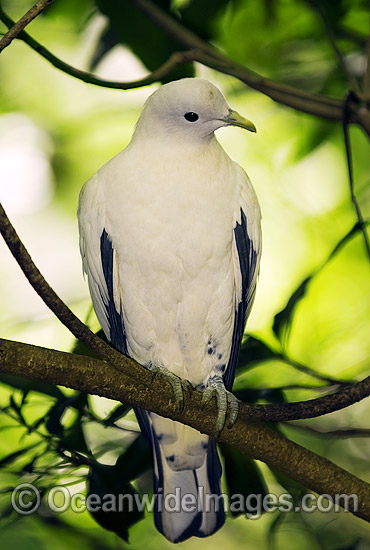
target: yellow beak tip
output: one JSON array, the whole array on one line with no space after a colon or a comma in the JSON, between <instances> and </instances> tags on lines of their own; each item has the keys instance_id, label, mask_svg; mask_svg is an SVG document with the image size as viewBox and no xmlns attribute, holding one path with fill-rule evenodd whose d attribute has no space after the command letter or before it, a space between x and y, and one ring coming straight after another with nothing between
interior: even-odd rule
<instances>
[{"instance_id":1,"label":"yellow beak tip","mask_svg":"<svg viewBox=\"0 0 370 550\"><path fill-rule=\"evenodd\" d=\"M257 133L257 130L254 124L249 120L245 118L235 111L231 110L228 117L226 119L229 125L237 126L245 129L251 132L256 133Z\"/></svg>"}]
</instances>

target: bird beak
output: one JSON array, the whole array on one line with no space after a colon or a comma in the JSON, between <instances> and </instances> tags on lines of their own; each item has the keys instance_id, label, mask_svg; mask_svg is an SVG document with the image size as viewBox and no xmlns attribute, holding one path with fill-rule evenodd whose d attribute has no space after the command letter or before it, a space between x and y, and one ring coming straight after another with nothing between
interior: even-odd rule
<instances>
[{"instance_id":1,"label":"bird beak","mask_svg":"<svg viewBox=\"0 0 370 550\"><path fill-rule=\"evenodd\" d=\"M226 123L227 125L231 125L243 128L251 132L257 132L257 130L254 124L249 120L240 115L239 113L235 111L230 109L229 114L225 117L223 119Z\"/></svg>"}]
</instances>

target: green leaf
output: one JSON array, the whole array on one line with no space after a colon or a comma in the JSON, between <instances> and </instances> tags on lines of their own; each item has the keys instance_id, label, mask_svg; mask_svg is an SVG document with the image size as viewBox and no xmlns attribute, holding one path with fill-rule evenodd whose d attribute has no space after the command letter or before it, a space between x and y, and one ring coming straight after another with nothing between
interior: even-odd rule
<instances>
[{"instance_id":1,"label":"green leaf","mask_svg":"<svg viewBox=\"0 0 370 550\"><path fill-rule=\"evenodd\" d=\"M32 449L36 447L40 444L40 441L29 446L25 447L24 448L14 452L4 457L0 460L0 468L2 468L10 464L25 453Z\"/></svg>"},{"instance_id":2,"label":"green leaf","mask_svg":"<svg viewBox=\"0 0 370 550\"><path fill-rule=\"evenodd\" d=\"M249 369L253 365L265 361L276 359L280 359L282 357L280 355L269 347L262 341L253 336L249 336L248 339L243 342L241 348L237 370L237 374L239 375L243 373Z\"/></svg>"},{"instance_id":3,"label":"green leaf","mask_svg":"<svg viewBox=\"0 0 370 550\"><path fill-rule=\"evenodd\" d=\"M337 0L334 2L331 0L306 0L309 6L310 6L319 12L325 19L330 28L336 28L341 21L342 21L349 10L351 3L344 0Z\"/></svg>"},{"instance_id":4,"label":"green leaf","mask_svg":"<svg viewBox=\"0 0 370 550\"><path fill-rule=\"evenodd\" d=\"M88 450L84 435L82 428L82 420L87 403L88 396L85 393L79 392L74 395L69 397L65 397L54 405L48 412L46 416L47 418L45 425L46 429L52 434L60 437L63 447L71 451L78 451L84 453L88 453ZM69 407L72 407L78 411L77 417L71 426L65 429L61 421L61 419L65 412Z\"/></svg>"},{"instance_id":5,"label":"green leaf","mask_svg":"<svg viewBox=\"0 0 370 550\"><path fill-rule=\"evenodd\" d=\"M338 546L338 550L360 550L362 546L362 542L360 538L356 538L355 540L347 544L341 545L339 548Z\"/></svg>"},{"instance_id":6,"label":"green leaf","mask_svg":"<svg viewBox=\"0 0 370 550\"><path fill-rule=\"evenodd\" d=\"M249 403L255 403L261 400L266 401L272 403L282 403L286 401L285 397L283 393L280 389L272 388L262 388L260 389L240 389L233 391L234 395L239 399L244 402Z\"/></svg>"},{"instance_id":7,"label":"green leaf","mask_svg":"<svg viewBox=\"0 0 370 550\"><path fill-rule=\"evenodd\" d=\"M65 397L54 405L50 408L46 415L47 420L46 421L45 426L49 433L58 436L62 436L63 431L64 427L61 423L61 418L66 410L71 404L73 398L69 397Z\"/></svg>"},{"instance_id":8,"label":"green leaf","mask_svg":"<svg viewBox=\"0 0 370 550\"><path fill-rule=\"evenodd\" d=\"M34 457L33 457L31 461L29 462L24 466L23 465L22 471L26 473L33 473L35 465L39 457L38 455Z\"/></svg>"},{"instance_id":9,"label":"green leaf","mask_svg":"<svg viewBox=\"0 0 370 550\"><path fill-rule=\"evenodd\" d=\"M21 407L15 400L13 395L10 395L9 403L9 407L16 413L18 422L23 426L27 426L27 424L22 414Z\"/></svg>"},{"instance_id":10,"label":"green leaf","mask_svg":"<svg viewBox=\"0 0 370 550\"><path fill-rule=\"evenodd\" d=\"M127 405L123 404L122 404L116 407L103 421L103 425L107 427L112 426L113 426L115 422L125 416L131 409L131 407Z\"/></svg>"},{"instance_id":11,"label":"green leaf","mask_svg":"<svg viewBox=\"0 0 370 550\"><path fill-rule=\"evenodd\" d=\"M274 547L274 540L282 523L283 523L285 518L288 515L283 513L279 512L278 512L273 519L268 529L267 533L269 545L269 549L275 548Z\"/></svg>"},{"instance_id":12,"label":"green leaf","mask_svg":"<svg viewBox=\"0 0 370 550\"><path fill-rule=\"evenodd\" d=\"M123 453L117 460L114 466L107 466L97 463L91 468L88 483L88 494L97 494L104 503L105 495L113 494L117 503L121 499L123 503L123 507L120 511L114 510L98 510L90 513L101 526L115 532L125 540L128 541L128 531L129 527L144 517L143 511L140 511L135 500L135 494L138 499L140 495L129 482L134 480L140 476L152 466L152 453L151 448L142 435L140 434L128 448ZM122 499L119 495L128 495Z\"/></svg>"},{"instance_id":13,"label":"green leaf","mask_svg":"<svg viewBox=\"0 0 370 550\"><path fill-rule=\"evenodd\" d=\"M83 392L76 392L71 401L70 406L77 410L81 413L83 413L88 405L88 394L87 394Z\"/></svg>"},{"instance_id":14,"label":"green leaf","mask_svg":"<svg viewBox=\"0 0 370 550\"><path fill-rule=\"evenodd\" d=\"M96 3L101 12L109 18L110 33L116 36L118 42L127 45L136 56L140 58L144 65L151 71L157 68L165 62L173 52L186 49L181 44L167 34L141 11L133 2L118 2L115 0L96 0ZM163 82L189 76L194 76L193 64L185 64L175 69ZM154 3L168 13L170 10L170 0L156 0Z\"/></svg>"},{"instance_id":15,"label":"green leaf","mask_svg":"<svg viewBox=\"0 0 370 550\"><path fill-rule=\"evenodd\" d=\"M61 442L63 447L71 451L76 451L81 453L88 454L89 452L82 427L82 416L80 413L72 425L72 426L64 430L61 438Z\"/></svg>"},{"instance_id":16,"label":"green leaf","mask_svg":"<svg viewBox=\"0 0 370 550\"><path fill-rule=\"evenodd\" d=\"M140 476L152 466L152 451L150 446L142 434L140 434L134 441L116 461L115 468L117 475L125 481L132 481L136 479Z\"/></svg>"},{"instance_id":17,"label":"green leaf","mask_svg":"<svg viewBox=\"0 0 370 550\"><path fill-rule=\"evenodd\" d=\"M273 331L278 338L281 342L285 339L289 337L289 333L293 316L296 308L299 302L305 295L307 291L307 288L312 278L312 275L303 280L303 281L293 293L289 299L286 306L277 314L275 315L273 325Z\"/></svg>"},{"instance_id":18,"label":"green leaf","mask_svg":"<svg viewBox=\"0 0 370 550\"><path fill-rule=\"evenodd\" d=\"M11 503L10 505L3 507L0 512L0 518L4 520L15 514L14 508ZM17 519L21 518L20 517L19 515ZM14 490L14 488L11 489Z\"/></svg>"},{"instance_id":19,"label":"green leaf","mask_svg":"<svg viewBox=\"0 0 370 550\"><path fill-rule=\"evenodd\" d=\"M294 480L285 474L271 468L272 472L273 472L274 476L280 485L292 496L292 500L294 505L299 505L303 496L307 493L308 489L298 482Z\"/></svg>"},{"instance_id":20,"label":"green leaf","mask_svg":"<svg viewBox=\"0 0 370 550\"><path fill-rule=\"evenodd\" d=\"M95 465L91 470L89 475L87 499L95 498L97 503L102 505L97 506L95 510L89 507L89 512L98 524L104 528L114 532L126 541L128 541L128 533L129 527L144 517L144 513L137 508L135 501L135 495L140 496L132 485L124 481L118 477L114 466ZM108 505L111 501L112 506Z\"/></svg>"},{"instance_id":21,"label":"green leaf","mask_svg":"<svg viewBox=\"0 0 370 550\"><path fill-rule=\"evenodd\" d=\"M60 389L56 386L43 382L38 382L29 380L21 377L3 374L0 374L0 382L10 386L14 388L19 389L26 391L33 391L47 395L55 398L60 399L64 397L64 395Z\"/></svg>"},{"instance_id":22,"label":"green leaf","mask_svg":"<svg viewBox=\"0 0 370 550\"><path fill-rule=\"evenodd\" d=\"M329 141L335 130L335 126L330 125L326 122L322 122L318 120L315 120L315 124L307 131L302 133L301 139L297 142L296 147L292 147L291 162L296 163L305 158L322 145Z\"/></svg>"},{"instance_id":23,"label":"green leaf","mask_svg":"<svg viewBox=\"0 0 370 550\"><path fill-rule=\"evenodd\" d=\"M230 2L230 0L193 0L185 7L180 11L181 17L181 21L186 27L190 29L203 39L208 40L214 37L216 29L215 27L215 23L218 17L226 8ZM206 17L203 15L207 14Z\"/></svg>"},{"instance_id":24,"label":"green leaf","mask_svg":"<svg viewBox=\"0 0 370 550\"><path fill-rule=\"evenodd\" d=\"M42 17L48 19L61 20L65 19L68 23L70 31L74 30L78 32L83 32L86 28L86 24L93 12L93 4L92 0L80 0L77 2L74 0L63 0L63 2L54 2L42 13Z\"/></svg>"},{"instance_id":25,"label":"green leaf","mask_svg":"<svg viewBox=\"0 0 370 550\"><path fill-rule=\"evenodd\" d=\"M13 395L10 395L9 403L9 407L15 411L19 414L20 414L20 407L16 402Z\"/></svg>"},{"instance_id":26,"label":"green leaf","mask_svg":"<svg viewBox=\"0 0 370 550\"><path fill-rule=\"evenodd\" d=\"M119 41L116 35L112 30L110 26L108 26L101 35L95 51L90 61L89 66L89 71L94 71L99 63L109 51L119 44Z\"/></svg>"},{"instance_id":27,"label":"green leaf","mask_svg":"<svg viewBox=\"0 0 370 550\"><path fill-rule=\"evenodd\" d=\"M233 506L233 497L230 501L230 511L233 516L237 516L248 512L248 502L251 506L249 513L254 514L256 511L255 506L262 501L267 492L266 485L262 474L256 463L238 450L221 442L220 447L224 459L225 467L225 473L230 496L235 495L243 495L243 505L238 506L239 501L235 501ZM260 505L258 511L263 511Z\"/></svg>"},{"instance_id":28,"label":"green leaf","mask_svg":"<svg viewBox=\"0 0 370 550\"><path fill-rule=\"evenodd\" d=\"M31 433L39 428L45 421L45 417L43 416L38 419L31 425L28 428L29 433Z\"/></svg>"},{"instance_id":29,"label":"green leaf","mask_svg":"<svg viewBox=\"0 0 370 550\"><path fill-rule=\"evenodd\" d=\"M25 389L23 393L23 394L20 406L22 408L23 405L26 404L27 397L29 393L30 390L29 389Z\"/></svg>"}]
</instances>

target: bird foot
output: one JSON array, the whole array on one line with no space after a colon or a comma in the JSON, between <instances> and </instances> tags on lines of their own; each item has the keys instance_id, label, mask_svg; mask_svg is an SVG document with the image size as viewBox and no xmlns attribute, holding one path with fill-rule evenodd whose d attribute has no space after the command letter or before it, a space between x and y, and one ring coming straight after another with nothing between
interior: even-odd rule
<instances>
[{"instance_id":1,"label":"bird foot","mask_svg":"<svg viewBox=\"0 0 370 550\"><path fill-rule=\"evenodd\" d=\"M184 407L184 392L188 392L190 396L193 389L192 384L187 380L179 377L170 371L166 367L160 366L150 366L149 369L152 374L152 383L158 374L164 375L168 381L172 386L175 398L176 403L178 407L179 412L182 412Z\"/></svg>"},{"instance_id":2,"label":"bird foot","mask_svg":"<svg viewBox=\"0 0 370 550\"><path fill-rule=\"evenodd\" d=\"M213 377L208 380L206 389L204 390L202 400L202 408L204 408L214 395L217 400L218 417L216 423L216 436L217 438L225 425L228 406L230 404L230 412L227 427L230 428L234 425L238 414L239 404L237 398L232 393L225 389L223 381L221 377Z\"/></svg>"}]
</instances>

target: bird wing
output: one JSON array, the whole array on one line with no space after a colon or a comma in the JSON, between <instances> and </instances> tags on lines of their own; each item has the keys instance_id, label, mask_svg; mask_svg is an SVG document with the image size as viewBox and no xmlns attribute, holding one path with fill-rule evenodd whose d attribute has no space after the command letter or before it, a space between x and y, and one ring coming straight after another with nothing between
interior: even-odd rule
<instances>
[{"instance_id":1,"label":"bird wing","mask_svg":"<svg viewBox=\"0 0 370 550\"><path fill-rule=\"evenodd\" d=\"M127 346L121 301L119 293L119 278L118 263L115 250L113 246L111 237L107 228L103 189L99 182L99 171L86 183L81 192L79 202L78 214L80 238L80 248L84 272L87 274L90 292L96 314L106 336L113 346L123 353L127 353Z\"/></svg>"},{"instance_id":2,"label":"bird wing","mask_svg":"<svg viewBox=\"0 0 370 550\"><path fill-rule=\"evenodd\" d=\"M233 234L233 257L235 288L235 317L230 358L224 377L224 382L226 389L231 390L234 379L239 356L241 343L247 318L248 318L254 300L261 253L261 215L256 195L247 175L237 164L236 166L241 179L240 202L234 217Z\"/></svg>"}]
</instances>

